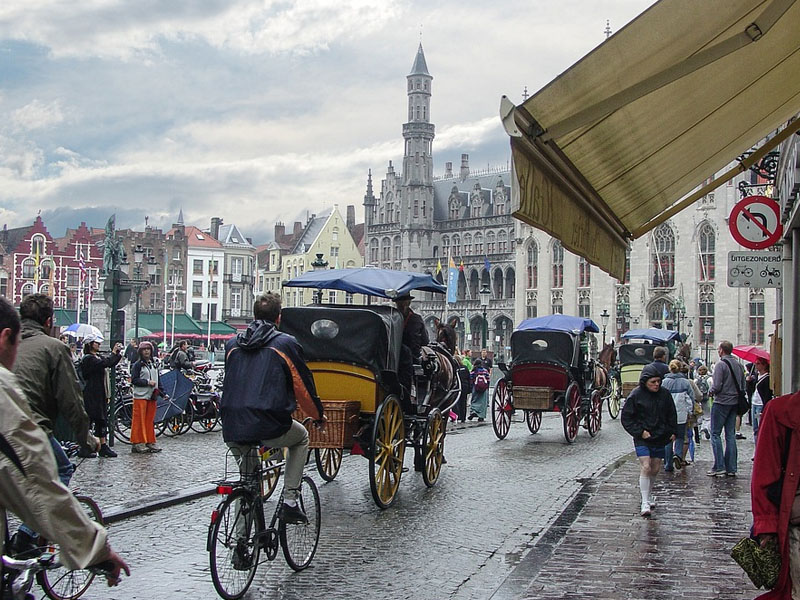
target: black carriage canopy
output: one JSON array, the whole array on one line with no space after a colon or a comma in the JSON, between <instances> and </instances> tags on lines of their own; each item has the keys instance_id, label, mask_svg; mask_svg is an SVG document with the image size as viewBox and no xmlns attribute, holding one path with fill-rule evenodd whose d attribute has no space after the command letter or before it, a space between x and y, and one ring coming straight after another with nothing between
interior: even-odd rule
<instances>
[{"instance_id":1,"label":"black carriage canopy","mask_svg":"<svg viewBox=\"0 0 800 600\"><path fill-rule=\"evenodd\" d=\"M290 307L282 309L280 329L296 338L303 348L307 361L332 361L355 364L370 369L378 378L382 370L397 371L403 330L403 318L397 310L387 305L365 306L352 306L326 305L322 306Z\"/></svg>"},{"instance_id":2,"label":"black carriage canopy","mask_svg":"<svg viewBox=\"0 0 800 600\"><path fill-rule=\"evenodd\" d=\"M645 365L653 362L653 353L655 348L664 344L629 343L618 346L617 350L620 363L622 365L638 364Z\"/></svg>"},{"instance_id":3,"label":"black carriage canopy","mask_svg":"<svg viewBox=\"0 0 800 600\"><path fill-rule=\"evenodd\" d=\"M569 369L577 360L576 354L578 350L577 338L574 334L558 331L517 330L512 333L511 340L512 365L535 362L543 362L554 363Z\"/></svg>"}]
</instances>

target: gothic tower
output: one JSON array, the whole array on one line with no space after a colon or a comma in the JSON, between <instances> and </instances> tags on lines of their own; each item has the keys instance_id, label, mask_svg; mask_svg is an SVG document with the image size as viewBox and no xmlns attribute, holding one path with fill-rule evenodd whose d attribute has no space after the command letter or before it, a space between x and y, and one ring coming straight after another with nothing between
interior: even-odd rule
<instances>
[{"instance_id":1,"label":"gothic tower","mask_svg":"<svg viewBox=\"0 0 800 600\"><path fill-rule=\"evenodd\" d=\"M403 224L418 228L430 228L433 224L433 174L432 143L434 136L434 125L430 123L430 106L432 77L428 71L422 46L420 43L411 72L407 77L408 113L408 122L403 125L403 134L405 145L403 164L404 209Z\"/></svg>"}]
</instances>

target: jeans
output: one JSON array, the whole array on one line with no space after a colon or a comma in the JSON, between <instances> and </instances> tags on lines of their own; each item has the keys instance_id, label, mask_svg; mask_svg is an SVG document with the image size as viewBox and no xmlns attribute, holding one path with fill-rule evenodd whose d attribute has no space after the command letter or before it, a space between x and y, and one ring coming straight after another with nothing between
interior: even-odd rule
<instances>
[{"instance_id":1,"label":"jeans","mask_svg":"<svg viewBox=\"0 0 800 600\"><path fill-rule=\"evenodd\" d=\"M751 407L751 417L753 430L754 444L757 440L757 436L760 424L761 416L763 409L763 405L757 405L753 404Z\"/></svg>"},{"instance_id":2,"label":"jeans","mask_svg":"<svg viewBox=\"0 0 800 600\"><path fill-rule=\"evenodd\" d=\"M58 440L51 434L49 438L55 459L60 482L66 487L68 487L72 476L76 467L67 456ZM39 535L25 524L21 524L19 529L32 537L36 537Z\"/></svg>"},{"instance_id":3,"label":"jeans","mask_svg":"<svg viewBox=\"0 0 800 600\"><path fill-rule=\"evenodd\" d=\"M686 433L686 422L682 423L678 423L678 430L676 434L676 439L665 446L665 465L664 470L668 472L673 471L672 459L673 461L673 455L682 456L684 441ZM674 446L674 452L673 449L673 444Z\"/></svg>"},{"instance_id":4,"label":"jeans","mask_svg":"<svg viewBox=\"0 0 800 600\"><path fill-rule=\"evenodd\" d=\"M711 443L714 459L712 471L725 471L729 473L737 473L737 450L735 436L735 426L737 411L737 405L723 405L714 401L711 412ZM725 444L724 455L721 434L723 428L725 432Z\"/></svg>"}]
</instances>

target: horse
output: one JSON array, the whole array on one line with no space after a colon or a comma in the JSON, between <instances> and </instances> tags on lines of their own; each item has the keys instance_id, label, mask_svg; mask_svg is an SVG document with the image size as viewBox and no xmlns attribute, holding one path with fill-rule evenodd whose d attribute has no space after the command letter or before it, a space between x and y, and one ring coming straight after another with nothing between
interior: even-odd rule
<instances>
[{"instance_id":1,"label":"horse","mask_svg":"<svg viewBox=\"0 0 800 600\"><path fill-rule=\"evenodd\" d=\"M595 364L594 373L594 385L595 389L605 390L608 382L608 372L616 361L616 351L613 340L609 344L604 344L603 348L598 355L598 364Z\"/></svg>"},{"instance_id":2,"label":"horse","mask_svg":"<svg viewBox=\"0 0 800 600\"><path fill-rule=\"evenodd\" d=\"M445 346L439 343L434 342L421 348L421 362L426 382L417 381L417 388L427 386L427 389L420 403L425 406L438 407L443 412L447 412L457 401L461 392L461 381L458 375L458 364Z\"/></svg>"}]
</instances>

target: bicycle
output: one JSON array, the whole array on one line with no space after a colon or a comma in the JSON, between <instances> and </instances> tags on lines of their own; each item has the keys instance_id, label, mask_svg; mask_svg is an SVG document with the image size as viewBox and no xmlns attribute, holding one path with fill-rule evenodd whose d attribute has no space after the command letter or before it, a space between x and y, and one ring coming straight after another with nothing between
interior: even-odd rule
<instances>
[{"instance_id":1,"label":"bicycle","mask_svg":"<svg viewBox=\"0 0 800 600\"><path fill-rule=\"evenodd\" d=\"M226 600L238 599L246 593L252 582L259 564L276 559L279 546L289 567L296 571L302 571L310 565L318 546L321 522L321 511L319 493L313 480L306 474L302 478L297 502L308 518L308 523L287 523L281 518L280 509L283 503L283 491L279 497L268 526L266 522L264 500L272 494L285 461L278 457L280 449L253 448L236 462L240 480L228 482L229 462L234 457L229 449L226 461L226 479L217 483L217 493L226 496L212 513L207 540L212 580L217 593ZM244 464L256 464L256 469L249 473L241 473L239 461ZM259 558L263 549L266 560Z\"/></svg>"},{"instance_id":2,"label":"bicycle","mask_svg":"<svg viewBox=\"0 0 800 600\"><path fill-rule=\"evenodd\" d=\"M41 582L41 578L46 576L48 572L64 569L58 560L56 553L48 551L36 557L28 559L16 559L6 555L2 555L3 575L2 585L0 585L0 592L3 598L9 598L13 600L33 600L34 596L30 591L33 585L34 579ZM82 570L89 574L89 584L97 574L104 575L113 571L115 565L110 561L105 561ZM48 596L52 598L62 598L66 600L79 598L88 588L88 584L75 594L68 596L52 596L44 589ZM74 573L78 571L70 571Z\"/></svg>"}]
</instances>

